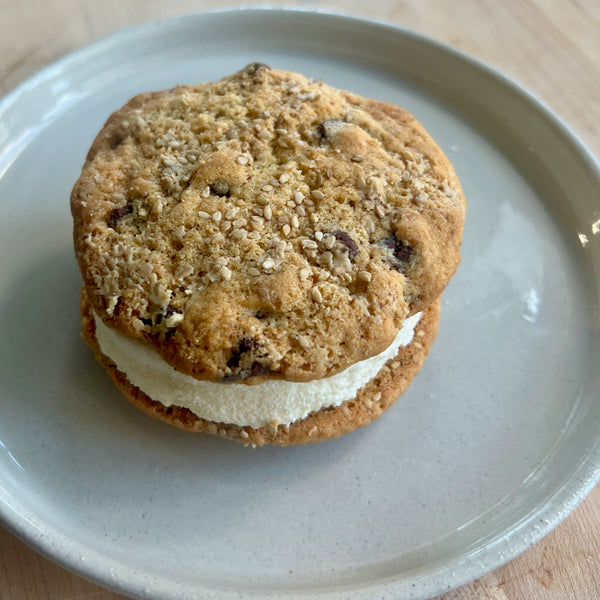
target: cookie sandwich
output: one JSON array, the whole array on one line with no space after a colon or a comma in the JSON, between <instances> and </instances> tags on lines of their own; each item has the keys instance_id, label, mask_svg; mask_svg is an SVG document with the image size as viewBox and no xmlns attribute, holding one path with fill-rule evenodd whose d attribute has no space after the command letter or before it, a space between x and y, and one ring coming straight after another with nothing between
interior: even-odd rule
<instances>
[{"instance_id":1,"label":"cookie sandwich","mask_svg":"<svg viewBox=\"0 0 600 600\"><path fill-rule=\"evenodd\" d=\"M254 445L311 443L341 435L375 420L407 388L421 366L435 336L439 317L439 297L458 266L465 209L463 194L451 164L419 123L402 108L332 88L325 83L256 63L219 81L138 95L110 117L94 141L71 195L76 255L82 275L81 310L84 337L125 396L146 413L183 429L206 432Z\"/></svg>"}]
</instances>

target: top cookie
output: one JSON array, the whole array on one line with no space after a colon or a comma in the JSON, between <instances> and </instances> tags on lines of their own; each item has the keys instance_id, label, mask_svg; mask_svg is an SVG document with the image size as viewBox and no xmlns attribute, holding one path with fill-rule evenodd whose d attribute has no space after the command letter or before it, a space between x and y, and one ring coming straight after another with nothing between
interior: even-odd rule
<instances>
[{"instance_id":1,"label":"top cookie","mask_svg":"<svg viewBox=\"0 0 600 600\"><path fill-rule=\"evenodd\" d=\"M403 109L332 88L324 83L255 63L222 81L139 95L110 117L93 144L71 197L76 252L85 286L95 311L107 324L131 336L146 339L175 369L200 379L254 383L273 377L301 381L329 376L388 347L407 316L425 308L439 296L458 265L464 217L464 199L452 166L418 122Z\"/></svg>"}]
</instances>

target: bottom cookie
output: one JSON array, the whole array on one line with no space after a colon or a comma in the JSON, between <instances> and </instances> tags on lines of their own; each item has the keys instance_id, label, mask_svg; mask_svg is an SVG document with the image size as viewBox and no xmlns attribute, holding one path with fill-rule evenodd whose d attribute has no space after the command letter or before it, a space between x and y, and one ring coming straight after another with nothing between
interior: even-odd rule
<instances>
[{"instance_id":1,"label":"bottom cookie","mask_svg":"<svg viewBox=\"0 0 600 600\"><path fill-rule=\"evenodd\" d=\"M372 380L359 391L354 399L344 402L338 406L325 408L311 413L302 420L286 425L269 424L259 428L246 427L209 421L198 416L186 408L175 406L166 406L154 400L130 382L125 374L118 370L114 363L101 352L95 333L95 323L90 303L84 290L82 290L81 303L83 338L93 349L97 359L105 367L116 384L130 402L151 416L185 430L213 434L249 445L294 445L318 442L343 435L367 424L381 415L406 390L421 367L437 333L440 311L439 300L424 310L415 330L413 340L406 346L400 347L396 356L388 361Z\"/></svg>"}]
</instances>

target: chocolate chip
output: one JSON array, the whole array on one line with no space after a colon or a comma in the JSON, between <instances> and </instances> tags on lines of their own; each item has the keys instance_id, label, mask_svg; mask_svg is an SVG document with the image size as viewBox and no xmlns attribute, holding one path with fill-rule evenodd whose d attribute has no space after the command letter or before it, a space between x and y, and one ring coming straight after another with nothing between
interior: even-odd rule
<instances>
[{"instance_id":1,"label":"chocolate chip","mask_svg":"<svg viewBox=\"0 0 600 600\"><path fill-rule=\"evenodd\" d=\"M267 65L263 63L258 62L254 62L246 66L245 71L252 74L255 73L260 70L271 70L271 68Z\"/></svg>"},{"instance_id":2,"label":"chocolate chip","mask_svg":"<svg viewBox=\"0 0 600 600\"><path fill-rule=\"evenodd\" d=\"M230 197L230 191L229 184L224 180L219 179L213 182L210 186L211 191L215 194L219 196L226 197Z\"/></svg>"},{"instance_id":3,"label":"chocolate chip","mask_svg":"<svg viewBox=\"0 0 600 600\"><path fill-rule=\"evenodd\" d=\"M165 311L165 318L167 318L171 316L175 311L174 307L173 306L169 304L166 308Z\"/></svg>"},{"instance_id":4,"label":"chocolate chip","mask_svg":"<svg viewBox=\"0 0 600 600\"><path fill-rule=\"evenodd\" d=\"M392 250L392 256L388 261L391 267L403 273L406 273L407 264L410 260L414 252L413 248L409 245L400 240L395 237L389 237L381 241L381 245Z\"/></svg>"},{"instance_id":5,"label":"chocolate chip","mask_svg":"<svg viewBox=\"0 0 600 600\"><path fill-rule=\"evenodd\" d=\"M153 322L152 319L148 318L146 318L140 317L140 319L144 324L148 326L152 326Z\"/></svg>"},{"instance_id":6,"label":"chocolate chip","mask_svg":"<svg viewBox=\"0 0 600 600\"><path fill-rule=\"evenodd\" d=\"M227 362L227 366L230 368L236 368L240 366L240 362L243 354L257 349L259 345L257 341L253 338L247 337L243 337L240 341L238 348L233 351L232 355Z\"/></svg>"},{"instance_id":7,"label":"chocolate chip","mask_svg":"<svg viewBox=\"0 0 600 600\"><path fill-rule=\"evenodd\" d=\"M113 132L108 141L110 149L114 150L123 143L127 136L121 130Z\"/></svg>"},{"instance_id":8,"label":"chocolate chip","mask_svg":"<svg viewBox=\"0 0 600 600\"><path fill-rule=\"evenodd\" d=\"M129 204L120 207L112 210L109 217L109 223L112 228L116 228L118 222L126 216L132 213L134 208Z\"/></svg>"},{"instance_id":9,"label":"chocolate chip","mask_svg":"<svg viewBox=\"0 0 600 600\"><path fill-rule=\"evenodd\" d=\"M345 122L338 119L329 119L324 121L317 126L317 131L321 137L329 141L331 141L336 134L343 129L349 125Z\"/></svg>"},{"instance_id":10,"label":"chocolate chip","mask_svg":"<svg viewBox=\"0 0 600 600\"><path fill-rule=\"evenodd\" d=\"M349 257L352 259L358 254L358 248L356 244L350 235L343 231L337 230L332 232L336 239L342 243L348 250Z\"/></svg>"}]
</instances>

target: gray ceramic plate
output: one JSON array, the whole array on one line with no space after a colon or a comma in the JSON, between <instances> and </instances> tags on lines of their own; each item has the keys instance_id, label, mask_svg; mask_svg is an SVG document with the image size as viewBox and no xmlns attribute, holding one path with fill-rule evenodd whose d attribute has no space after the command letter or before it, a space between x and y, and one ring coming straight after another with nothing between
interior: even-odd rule
<instances>
[{"instance_id":1,"label":"gray ceramic plate","mask_svg":"<svg viewBox=\"0 0 600 600\"><path fill-rule=\"evenodd\" d=\"M598 329L600 236L599 171L596 163L573 135L537 101L505 77L439 44L394 27L335 15L273 10L247 10L188 16L126 30L63 59L20 86L0 104L0 309L3 319L0 353L0 514L5 525L37 549L80 575L135 596L155 599L312 598L426 598L484 574L535 543L569 513L598 480L600 426ZM214 438L184 433L149 419L123 399L79 337L78 298L79 278L72 252L68 197L92 138L109 114L137 92L218 78L253 61L298 71L361 94L399 104L418 117L451 158L462 181L469 208L461 268L444 295L440 335L422 372L402 399L380 421L341 439L309 447L249 449Z\"/></svg>"}]
</instances>

